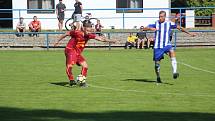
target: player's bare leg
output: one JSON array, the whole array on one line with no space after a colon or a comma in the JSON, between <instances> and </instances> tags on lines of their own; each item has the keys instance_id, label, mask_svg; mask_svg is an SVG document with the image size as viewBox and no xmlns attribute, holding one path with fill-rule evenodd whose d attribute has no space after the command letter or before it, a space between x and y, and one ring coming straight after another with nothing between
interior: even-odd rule
<instances>
[{"instance_id":1,"label":"player's bare leg","mask_svg":"<svg viewBox=\"0 0 215 121\"><path fill-rule=\"evenodd\" d=\"M76 24L76 30L81 30L81 26L80 22L75 22Z\"/></svg>"},{"instance_id":2,"label":"player's bare leg","mask_svg":"<svg viewBox=\"0 0 215 121\"><path fill-rule=\"evenodd\" d=\"M141 48L144 49L145 43L144 39L142 40L142 44Z\"/></svg>"},{"instance_id":3,"label":"player's bare leg","mask_svg":"<svg viewBox=\"0 0 215 121\"><path fill-rule=\"evenodd\" d=\"M147 48L150 48L150 41L152 40L148 39L147 40Z\"/></svg>"},{"instance_id":4,"label":"player's bare leg","mask_svg":"<svg viewBox=\"0 0 215 121\"><path fill-rule=\"evenodd\" d=\"M139 49L140 44L141 40L139 39L138 38L137 45L137 49Z\"/></svg>"},{"instance_id":5,"label":"player's bare leg","mask_svg":"<svg viewBox=\"0 0 215 121\"><path fill-rule=\"evenodd\" d=\"M58 25L60 31L62 31L63 25L63 20L59 20Z\"/></svg>"},{"instance_id":6,"label":"player's bare leg","mask_svg":"<svg viewBox=\"0 0 215 121\"><path fill-rule=\"evenodd\" d=\"M176 79L179 77L179 73L177 73L177 66L176 55L174 51L175 50L170 50L169 55L171 59L172 69L173 74L173 78Z\"/></svg>"}]
</instances>

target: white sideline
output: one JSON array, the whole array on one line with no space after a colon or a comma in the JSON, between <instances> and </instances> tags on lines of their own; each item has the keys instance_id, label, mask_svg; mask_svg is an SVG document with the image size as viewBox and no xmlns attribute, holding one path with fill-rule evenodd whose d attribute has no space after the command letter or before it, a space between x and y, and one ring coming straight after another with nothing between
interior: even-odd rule
<instances>
[{"instance_id":1,"label":"white sideline","mask_svg":"<svg viewBox=\"0 0 215 121\"><path fill-rule=\"evenodd\" d=\"M193 69L196 70L205 72L213 74L215 74L215 72L203 69L196 67L193 66L182 62L178 62L178 63Z\"/></svg>"},{"instance_id":2,"label":"white sideline","mask_svg":"<svg viewBox=\"0 0 215 121\"><path fill-rule=\"evenodd\" d=\"M90 84L87 84L91 87L103 89L108 90L110 90L124 92L133 92L140 93L144 93L152 95L169 95L184 96L190 96L205 97L210 97L214 98L215 96L215 95L201 94L191 94L187 95L189 94L177 93L152 93L144 91L134 90L126 90L115 88L108 87L98 86ZM178 62L178 63L188 67L192 69L205 72L213 74L215 74L215 72L203 69L196 67L193 66L182 62ZM96 75L92 76L88 76L91 77L106 76L104 75Z\"/></svg>"},{"instance_id":3,"label":"white sideline","mask_svg":"<svg viewBox=\"0 0 215 121\"><path fill-rule=\"evenodd\" d=\"M109 90L117 91L120 92L118 91L123 92L130 92L143 93L153 95L168 95L183 96L189 96L204 97L208 97L215 98L215 95L201 94L190 94L176 93L160 93L154 92L152 93L144 91L134 90L126 90L114 88L108 87L98 86L90 84L87 84L91 87L102 89Z\"/></svg>"}]
</instances>

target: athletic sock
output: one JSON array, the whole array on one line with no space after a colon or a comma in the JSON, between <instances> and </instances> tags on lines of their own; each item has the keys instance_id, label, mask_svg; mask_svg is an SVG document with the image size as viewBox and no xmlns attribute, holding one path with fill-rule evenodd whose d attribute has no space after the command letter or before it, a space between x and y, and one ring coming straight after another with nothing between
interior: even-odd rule
<instances>
[{"instance_id":1,"label":"athletic sock","mask_svg":"<svg viewBox=\"0 0 215 121\"><path fill-rule=\"evenodd\" d=\"M67 76L68 76L69 80L74 80L74 77L72 73L72 67L71 66L67 66L66 70Z\"/></svg>"},{"instance_id":2,"label":"athletic sock","mask_svg":"<svg viewBox=\"0 0 215 121\"><path fill-rule=\"evenodd\" d=\"M157 77L160 77L160 64L159 63L155 63L155 70Z\"/></svg>"},{"instance_id":3,"label":"athletic sock","mask_svg":"<svg viewBox=\"0 0 215 121\"><path fill-rule=\"evenodd\" d=\"M177 62L175 57L174 57L172 58L171 59L172 69L173 73L177 73Z\"/></svg>"},{"instance_id":4,"label":"athletic sock","mask_svg":"<svg viewBox=\"0 0 215 121\"><path fill-rule=\"evenodd\" d=\"M82 69L81 74L86 77L87 75L88 68L84 67L82 67Z\"/></svg>"}]
</instances>

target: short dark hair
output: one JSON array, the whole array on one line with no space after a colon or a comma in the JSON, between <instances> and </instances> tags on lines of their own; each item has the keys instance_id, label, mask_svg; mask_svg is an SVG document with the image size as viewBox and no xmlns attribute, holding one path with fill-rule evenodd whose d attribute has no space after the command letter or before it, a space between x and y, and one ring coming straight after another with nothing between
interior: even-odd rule
<instances>
[{"instance_id":1,"label":"short dark hair","mask_svg":"<svg viewBox=\"0 0 215 121\"><path fill-rule=\"evenodd\" d=\"M166 12L165 11L161 11L160 10L159 15L164 13L166 17Z\"/></svg>"},{"instance_id":2,"label":"short dark hair","mask_svg":"<svg viewBox=\"0 0 215 121\"><path fill-rule=\"evenodd\" d=\"M92 22L89 20L84 20L83 23L83 27L92 27Z\"/></svg>"}]
</instances>

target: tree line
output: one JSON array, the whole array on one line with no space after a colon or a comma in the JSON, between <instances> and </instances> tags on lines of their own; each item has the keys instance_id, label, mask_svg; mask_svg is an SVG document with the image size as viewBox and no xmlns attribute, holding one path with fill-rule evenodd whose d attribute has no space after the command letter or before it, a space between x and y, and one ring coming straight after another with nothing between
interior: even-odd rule
<instances>
[{"instance_id":1,"label":"tree line","mask_svg":"<svg viewBox=\"0 0 215 121\"><path fill-rule=\"evenodd\" d=\"M215 5L215 0L171 0L171 4L172 8L188 7L214 7ZM215 14L215 9L209 8L211 9L195 9L195 15L198 16L211 16L214 12ZM172 10L172 12L179 12L179 10ZM182 12L185 12L185 10L182 10Z\"/></svg>"}]
</instances>

